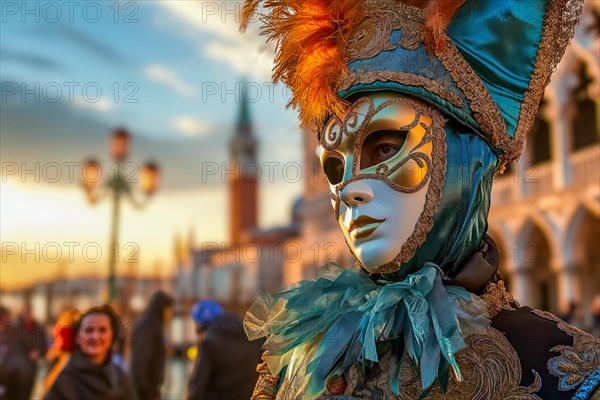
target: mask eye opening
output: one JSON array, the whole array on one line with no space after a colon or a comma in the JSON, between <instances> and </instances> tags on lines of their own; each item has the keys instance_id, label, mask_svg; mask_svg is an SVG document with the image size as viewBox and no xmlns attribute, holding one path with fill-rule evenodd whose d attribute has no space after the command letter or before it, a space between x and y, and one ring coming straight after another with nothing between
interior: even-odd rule
<instances>
[{"instance_id":1,"label":"mask eye opening","mask_svg":"<svg viewBox=\"0 0 600 400\"><path fill-rule=\"evenodd\" d=\"M342 182L344 174L344 162L342 158L334 155L330 155L325 158L323 162L323 169L326 176L328 180L331 185L336 185Z\"/></svg>"},{"instance_id":2,"label":"mask eye opening","mask_svg":"<svg viewBox=\"0 0 600 400\"><path fill-rule=\"evenodd\" d=\"M371 132L363 139L360 147L359 158L359 169L361 170L378 165L394 157L397 153L401 152L405 145L409 134L409 130L387 130L384 129Z\"/></svg>"}]
</instances>

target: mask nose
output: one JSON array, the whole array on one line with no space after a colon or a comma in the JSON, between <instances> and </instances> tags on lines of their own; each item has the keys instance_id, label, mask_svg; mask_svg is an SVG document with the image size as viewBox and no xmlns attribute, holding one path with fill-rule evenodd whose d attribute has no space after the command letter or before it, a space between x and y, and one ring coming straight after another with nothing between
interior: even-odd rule
<instances>
[{"instance_id":1,"label":"mask nose","mask_svg":"<svg viewBox=\"0 0 600 400\"><path fill-rule=\"evenodd\" d=\"M351 208L355 207L361 204L365 204L371 201L374 196L373 191L366 181L362 180L358 180L349 184L341 191L340 195L341 201Z\"/></svg>"}]
</instances>

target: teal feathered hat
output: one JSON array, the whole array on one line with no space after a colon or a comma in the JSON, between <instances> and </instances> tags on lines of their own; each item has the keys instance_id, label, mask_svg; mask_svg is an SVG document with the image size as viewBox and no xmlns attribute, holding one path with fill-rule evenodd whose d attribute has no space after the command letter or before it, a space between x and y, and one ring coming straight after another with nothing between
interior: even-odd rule
<instances>
[{"instance_id":1,"label":"teal feathered hat","mask_svg":"<svg viewBox=\"0 0 600 400\"><path fill-rule=\"evenodd\" d=\"M438 107L448 116L483 136L505 163L518 158L523 149L526 134L533 122L545 88L570 39L581 14L584 0L269 0L264 3L265 10L263 33L277 43L274 77L290 86L293 94L290 105L299 110L303 122L321 124L329 114L341 115L345 110L344 98L354 93L381 89L394 90L418 97ZM246 21L252 17L260 0L247 0L243 15Z\"/></svg>"}]
</instances>

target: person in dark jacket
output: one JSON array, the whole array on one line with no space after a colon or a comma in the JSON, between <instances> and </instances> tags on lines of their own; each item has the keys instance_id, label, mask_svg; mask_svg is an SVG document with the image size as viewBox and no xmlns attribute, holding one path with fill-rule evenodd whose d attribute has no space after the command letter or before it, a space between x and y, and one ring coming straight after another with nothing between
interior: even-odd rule
<instances>
[{"instance_id":1,"label":"person in dark jacket","mask_svg":"<svg viewBox=\"0 0 600 400\"><path fill-rule=\"evenodd\" d=\"M225 313L221 306L210 300L201 300L192 309L192 316L197 326L197 330L200 338L198 347L199 351L194 370L189 382L188 393L189 400L242 400L249 399L258 378L256 364L260 361L261 353L261 343L249 342L245 334L241 320L235 314Z\"/></svg>"},{"instance_id":2,"label":"person in dark jacket","mask_svg":"<svg viewBox=\"0 0 600 400\"><path fill-rule=\"evenodd\" d=\"M26 354L22 351L20 342L15 325L11 320L11 315L7 308L0 306L0 400L9 400L22 398L23 387L26 385L28 380L29 360Z\"/></svg>"},{"instance_id":3,"label":"person in dark jacket","mask_svg":"<svg viewBox=\"0 0 600 400\"><path fill-rule=\"evenodd\" d=\"M77 328L76 341L76 346L67 364L45 395L44 400L99 400L103 399L118 400L135 400L136 396L131 381L124 371L112 362L112 348L119 333L119 319L110 306L106 305L93 308L84 313Z\"/></svg>"},{"instance_id":4,"label":"person in dark jacket","mask_svg":"<svg viewBox=\"0 0 600 400\"><path fill-rule=\"evenodd\" d=\"M44 358L47 350L47 345L45 335L42 327L33 317L33 311L30 304L26 304L21 315L17 318L15 322L17 337L19 341L18 348L28 360L26 367L22 371L24 381L18 398L29 399L33 390L35 379L37 375L39 361Z\"/></svg>"},{"instance_id":5,"label":"person in dark jacket","mask_svg":"<svg viewBox=\"0 0 600 400\"><path fill-rule=\"evenodd\" d=\"M153 400L160 399L160 389L163 383L166 358L166 349L164 328L172 314L173 298L161 290L153 295L146 310L137 321L132 340L132 348L130 370L139 400Z\"/></svg>"}]
</instances>

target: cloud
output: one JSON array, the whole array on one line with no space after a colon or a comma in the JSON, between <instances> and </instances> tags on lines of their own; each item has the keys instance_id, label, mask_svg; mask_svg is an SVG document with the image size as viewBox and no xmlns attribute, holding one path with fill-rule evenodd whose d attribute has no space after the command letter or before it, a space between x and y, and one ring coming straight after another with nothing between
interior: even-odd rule
<instances>
[{"instance_id":1,"label":"cloud","mask_svg":"<svg viewBox=\"0 0 600 400\"><path fill-rule=\"evenodd\" d=\"M30 30L34 35L43 37L52 36L63 38L107 61L117 64L125 64L128 60L123 55L113 48L111 44L107 44L102 41L92 37L78 29L65 25L57 25L59 26L43 27ZM57 24L49 24L53 26Z\"/></svg>"},{"instance_id":2,"label":"cloud","mask_svg":"<svg viewBox=\"0 0 600 400\"><path fill-rule=\"evenodd\" d=\"M2 52L3 61L11 61L41 69L48 70L57 71L63 69L61 65L47 58L25 52L15 51L11 49L3 49Z\"/></svg>"},{"instance_id":3,"label":"cloud","mask_svg":"<svg viewBox=\"0 0 600 400\"><path fill-rule=\"evenodd\" d=\"M226 63L238 74L242 76L250 76L261 81L270 82L271 78L272 59L270 55L254 50L249 53L248 47L253 48L246 43L234 42L211 42L201 49L202 53L214 60Z\"/></svg>"},{"instance_id":4,"label":"cloud","mask_svg":"<svg viewBox=\"0 0 600 400\"><path fill-rule=\"evenodd\" d=\"M156 64L145 66L144 73L148 78L165 84L175 91L186 96L195 96L197 92L196 87L192 84L185 81L174 72L166 67Z\"/></svg>"},{"instance_id":5,"label":"cloud","mask_svg":"<svg viewBox=\"0 0 600 400\"><path fill-rule=\"evenodd\" d=\"M202 121L200 121L188 116L178 116L173 121L173 125L178 131L187 136L196 137L205 135L212 130L212 125Z\"/></svg>"},{"instance_id":6,"label":"cloud","mask_svg":"<svg viewBox=\"0 0 600 400\"><path fill-rule=\"evenodd\" d=\"M258 34L258 24L251 24L245 34L239 32L240 17L242 2L238 1L225 1L221 2L203 1L198 2L184 1L164 0L156 3L166 10L169 14L182 22L194 31L201 31L203 35L194 35L203 39L200 50L206 57L230 66L233 71L241 75L269 82L273 65L273 45L264 45L264 38L260 38Z\"/></svg>"},{"instance_id":7,"label":"cloud","mask_svg":"<svg viewBox=\"0 0 600 400\"><path fill-rule=\"evenodd\" d=\"M212 32L220 37L232 39L239 38L241 35L238 30L240 18L242 2L238 1L215 2L211 1L191 1L161 0L157 4L195 29Z\"/></svg>"}]
</instances>

